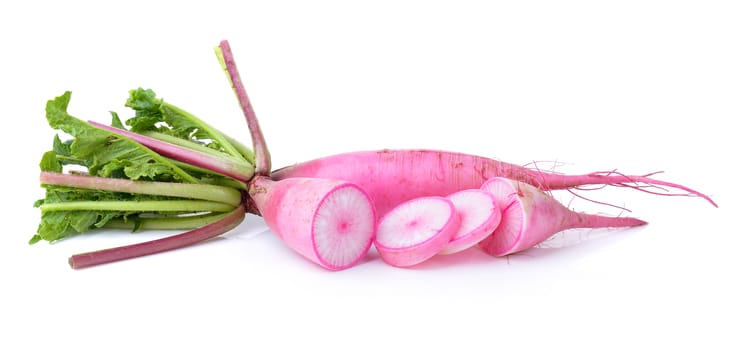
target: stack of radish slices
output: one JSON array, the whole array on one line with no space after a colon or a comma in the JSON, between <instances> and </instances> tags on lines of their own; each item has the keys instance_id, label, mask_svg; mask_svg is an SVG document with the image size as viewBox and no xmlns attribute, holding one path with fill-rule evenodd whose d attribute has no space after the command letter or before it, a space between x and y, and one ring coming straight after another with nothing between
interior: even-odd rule
<instances>
[{"instance_id":1,"label":"stack of radish slices","mask_svg":"<svg viewBox=\"0 0 751 350\"><path fill-rule=\"evenodd\" d=\"M456 253L477 245L490 255L503 256L530 248L563 230L574 228L627 227L642 225L647 223L634 218L593 215L571 211L547 193L527 183L497 177L489 179L478 189L467 189L444 196L430 196L415 198L402 203L382 215L377 222L372 200L358 186L341 182L329 183L327 189L313 196L287 195L290 188L279 192L275 191L251 192L267 222L277 235L300 254L330 270L340 270L355 265L374 244L384 262L397 267L407 267L417 265L436 255ZM300 208L307 207L309 220L300 221L264 210L271 201L274 208L295 207L295 215L300 215ZM310 189L310 181L321 181L321 179L298 180L300 188ZM293 227L292 222L308 222L304 227ZM275 193L286 194L276 198Z\"/></svg>"},{"instance_id":2,"label":"stack of radish slices","mask_svg":"<svg viewBox=\"0 0 751 350\"><path fill-rule=\"evenodd\" d=\"M374 244L385 262L395 266L404 267L418 264L437 254L452 254L469 248L477 244L487 253L497 257L521 251L532 247L561 231L573 228L626 227L642 225L647 222L633 218L609 217L579 213L569 210L548 194L529 184L504 178L496 177L486 181L480 189L470 189L454 193L445 197L421 197L403 203L384 215L378 225Z\"/></svg>"}]
</instances>

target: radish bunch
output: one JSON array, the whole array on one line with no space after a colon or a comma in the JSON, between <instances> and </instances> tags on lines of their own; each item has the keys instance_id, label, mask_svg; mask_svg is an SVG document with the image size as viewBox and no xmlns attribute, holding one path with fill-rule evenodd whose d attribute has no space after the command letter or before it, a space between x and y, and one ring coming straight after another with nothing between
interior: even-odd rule
<instances>
[{"instance_id":1,"label":"radish bunch","mask_svg":"<svg viewBox=\"0 0 751 350\"><path fill-rule=\"evenodd\" d=\"M296 253L328 270L342 270L356 265L374 245L385 263L400 267L414 266L439 254L452 254L477 246L494 257L526 250L563 230L574 228L629 227L647 223L635 218L601 216L572 212L547 193L553 190L573 191L590 185L625 187L659 195L698 196L717 206L707 195L678 184L655 179L652 175L626 175L614 172L600 172L572 175L541 171L480 156L439 150L387 150L347 152L272 170L266 142L238 72L229 44L223 40L216 51L246 118L252 142L252 150L184 110L156 98L152 90L134 89L126 105L137 111L135 116L124 123L113 113L111 126L79 120L67 112L70 92L49 101L46 109L49 126L74 136L72 140L54 139L53 149L42 157L40 182L47 190L46 198L36 203L44 217L31 243L41 240L51 241L103 227L191 229L186 232L158 240L71 256L71 267L80 268L180 248L222 234L237 226L248 213L262 216L271 230ZM65 173L65 165L86 166L87 172ZM668 193L667 188L678 189L681 193Z\"/></svg>"}]
</instances>

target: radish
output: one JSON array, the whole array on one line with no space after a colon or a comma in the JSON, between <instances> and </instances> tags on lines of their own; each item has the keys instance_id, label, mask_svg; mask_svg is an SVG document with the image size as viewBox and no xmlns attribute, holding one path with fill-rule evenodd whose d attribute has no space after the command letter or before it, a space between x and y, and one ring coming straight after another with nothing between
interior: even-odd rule
<instances>
[{"instance_id":1,"label":"radish","mask_svg":"<svg viewBox=\"0 0 751 350\"><path fill-rule=\"evenodd\" d=\"M647 222L635 218L621 217L609 217L575 212L568 209L552 197L538 188L523 182L497 177L488 180L482 185L481 189L493 194L496 198L503 212L503 219L495 231L478 245L487 253L494 256L503 256L527 249L566 229L579 228L629 227L643 225Z\"/></svg>"},{"instance_id":2,"label":"radish","mask_svg":"<svg viewBox=\"0 0 751 350\"><path fill-rule=\"evenodd\" d=\"M279 181L274 181L267 177L256 177L249 186L249 191L254 207L252 211L257 210L271 230L277 234L284 242L298 253L329 270L340 270L353 266L364 256L371 246L375 230L376 218L373 204L368 194L356 185L340 180L326 179L292 178Z\"/></svg>"},{"instance_id":3,"label":"radish","mask_svg":"<svg viewBox=\"0 0 751 350\"><path fill-rule=\"evenodd\" d=\"M445 247L460 227L461 220L452 202L442 197L431 196L418 198L400 204L384 215L378 224L375 240L375 245L383 260L389 264L399 267L405 267L414 265L424 261L435 255Z\"/></svg>"},{"instance_id":4,"label":"radish","mask_svg":"<svg viewBox=\"0 0 751 350\"><path fill-rule=\"evenodd\" d=\"M502 220L502 213L495 198L491 193L477 189L470 189L451 194L445 197L453 203L459 215L461 223L459 228L450 241L438 254L450 254L465 250L473 246L487 237L493 232Z\"/></svg>"},{"instance_id":5,"label":"radish","mask_svg":"<svg viewBox=\"0 0 751 350\"><path fill-rule=\"evenodd\" d=\"M716 205L708 196L680 185L654 179L647 176L627 176L612 172L599 172L582 175L566 175L536 170L483 157L461 153L433 150L381 150L345 153L312 160L276 170L270 175L275 180L293 177L308 177L337 178L358 184L370 194L375 203L378 215L382 215L398 204L414 198L429 196L446 196L452 193L467 189L477 189L487 180L494 177L504 177L531 184L543 190L572 189L586 185L609 185L635 188L644 191L649 191L643 186L637 186L636 183L644 183L655 189L659 186L676 188L688 193L675 195L694 195L699 196ZM665 192L649 192L667 195L672 195Z\"/></svg>"}]
</instances>

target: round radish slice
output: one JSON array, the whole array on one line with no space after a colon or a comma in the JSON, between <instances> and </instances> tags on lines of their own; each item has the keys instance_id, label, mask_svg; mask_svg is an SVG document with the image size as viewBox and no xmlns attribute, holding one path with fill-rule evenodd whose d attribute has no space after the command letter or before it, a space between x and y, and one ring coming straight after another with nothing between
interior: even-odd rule
<instances>
[{"instance_id":1,"label":"round radish slice","mask_svg":"<svg viewBox=\"0 0 751 350\"><path fill-rule=\"evenodd\" d=\"M384 215L377 226L375 241L375 245L385 263L400 267L412 266L422 262L437 254L451 239L459 228L460 224L460 218L452 202L443 197L432 196L413 199L399 205Z\"/></svg>"},{"instance_id":2,"label":"round radish slice","mask_svg":"<svg viewBox=\"0 0 751 350\"><path fill-rule=\"evenodd\" d=\"M318 208L313 219L313 225L312 236L316 253L327 267L335 270L348 267L361 258L370 247L373 239L373 230L375 223L375 215L372 202L364 191L354 185L349 184L340 187L328 194Z\"/></svg>"},{"instance_id":3,"label":"round radish slice","mask_svg":"<svg viewBox=\"0 0 751 350\"><path fill-rule=\"evenodd\" d=\"M494 196L490 193L486 191L478 189L470 189L457 192L445 197L453 203L460 218L461 223L459 228L447 245L438 254L450 254L465 250L475 245L490 235L498 226L502 218L502 214L499 208L498 203Z\"/></svg>"}]
</instances>

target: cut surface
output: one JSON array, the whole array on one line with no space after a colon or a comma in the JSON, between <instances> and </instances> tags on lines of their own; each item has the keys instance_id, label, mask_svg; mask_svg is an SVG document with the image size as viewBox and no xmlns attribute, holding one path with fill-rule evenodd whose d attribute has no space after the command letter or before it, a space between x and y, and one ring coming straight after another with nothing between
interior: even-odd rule
<instances>
[{"instance_id":1,"label":"cut surface","mask_svg":"<svg viewBox=\"0 0 751 350\"><path fill-rule=\"evenodd\" d=\"M375 229L375 214L371 200L364 192L355 186L348 185L340 187L328 194L319 207L314 217L312 238L316 252L322 262L336 269L348 267L357 262L367 251L372 243Z\"/></svg>"},{"instance_id":2,"label":"cut surface","mask_svg":"<svg viewBox=\"0 0 751 350\"><path fill-rule=\"evenodd\" d=\"M498 227L484 240L479 244L482 249L489 254L494 255L500 255L510 250L518 241L524 227L525 217L522 205L519 201L516 190L511 184L504 180L490 180L482 186L482 189L488 191L495 196L502 213L502 219Z\"/></svg>"},{"instance_id":3,"label":"cut surface","mask_svg":"<svg viewBox=\"0 0 751 350\"><path fill-rule=\"evenodd\" d=\"M393 209L389 214L384 216L378 227L376 235L376 240L381 246L391 248L404 248L422 243L433 237L444 228L451 217L453 209L449 201L436 198L419 198L421 199L406 202Z\"/></svg>"}]
</instances>

